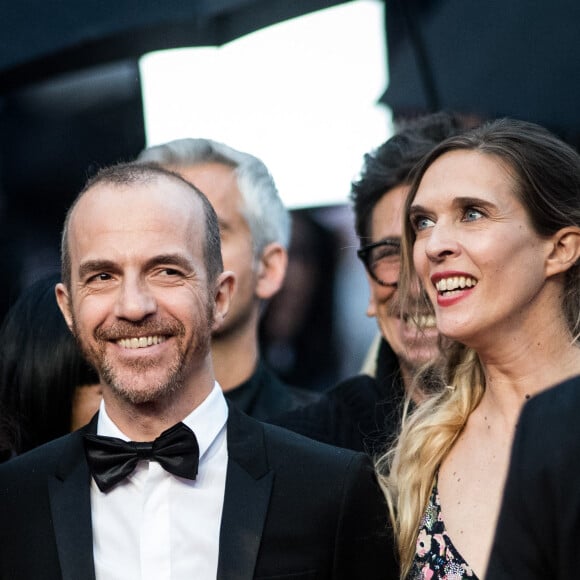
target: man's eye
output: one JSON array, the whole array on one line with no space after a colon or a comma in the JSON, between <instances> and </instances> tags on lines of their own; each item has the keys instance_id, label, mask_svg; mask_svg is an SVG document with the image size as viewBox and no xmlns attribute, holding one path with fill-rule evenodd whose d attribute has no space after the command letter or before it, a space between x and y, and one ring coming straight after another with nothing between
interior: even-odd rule
<instances>
[{"instance_id":1,"label":"man's eye","mask_svg":"<svg viewBox=\"0 0 580 580\"><path fill-rule=\"evenodd\" d=\"M465 210L464 217L465 221L474 221L482 218L483 217L483 213L475 208L468 208Z\"/></svg>"},{"instance_id":2,"label":"man's eye","mask_svg":"<svg viewBox=\"0 0 580 580\"><path fill-rule=\"evenodd\" d=\"M89 282L94 281L98 282L101 281L106 281L112 278L111 277L110 275L106 273L99 273L95 275L94 275L89 278Z\"/></svg>"},{"instance_id":3,"label":"man's eye","mask_svg":"<svg viewBox=\"0 0 580 580\"><path fill-rule=\"evenodd\" d=\"M400 250L392 246L378 246L373 254L373 261L388 260L398 259L400 256Z\"/></svg>"},{"instance_id":4,"label":"man's eye","mask_svg":"<svg viewBox=\"0 0 580 580\"><path fill-rule=\"evenodd\" d=\"M165 275L166 276L181 276L181 272L178 270L171 268L166 268L162 270L161 269L161 274Z\"/></svg>"}]
</instances>

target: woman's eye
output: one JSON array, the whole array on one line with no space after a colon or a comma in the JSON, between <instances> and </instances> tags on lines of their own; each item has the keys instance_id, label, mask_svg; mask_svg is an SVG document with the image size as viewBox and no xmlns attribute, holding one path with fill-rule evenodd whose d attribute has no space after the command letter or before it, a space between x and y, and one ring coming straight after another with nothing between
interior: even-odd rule
<instances>
[{"instance_id":1,"label":"woman's eye","mask_svg":"<svg viewBox=\"0 0 580 580\"><path fill-rule=\"evenodd\" d=\"M483 213L480 211L474 208L468 208L465 210L464 217L465 221L474 221L479 219L483 217Z\"/></svg>"},{"instance_id":2,"label":"woman's eye","mask_svg":"<svg viewBox=\"0 0 580 580\"><path fill-rule=\"evenodd\" d=\"M434 221L426 216L417 216L413 218L412 222L414 229L418 232L426 229L434 225Z\"/></svg>"}]
</instances>

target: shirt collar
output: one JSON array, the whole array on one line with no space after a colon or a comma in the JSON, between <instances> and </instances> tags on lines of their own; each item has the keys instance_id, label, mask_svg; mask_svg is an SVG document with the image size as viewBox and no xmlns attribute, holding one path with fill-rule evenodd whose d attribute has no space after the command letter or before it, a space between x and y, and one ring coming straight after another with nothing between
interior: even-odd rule
<instances>
[{"instance_id":1,"label":"shirt collar","mask_svg":"<svg viewBox=\"0 0 580 580\"><path fill-rule=\"evenodd\" d=\"M220 385L215 381L213 389L202 403L181 421L188 426L195 434L198 442L201 459L225 425L228 417L228 408ZM106 411L104 400L100 404L97 427L97 434L121 439L125 441L130 440L109 417Z\"/></svg>"}]
</instances>

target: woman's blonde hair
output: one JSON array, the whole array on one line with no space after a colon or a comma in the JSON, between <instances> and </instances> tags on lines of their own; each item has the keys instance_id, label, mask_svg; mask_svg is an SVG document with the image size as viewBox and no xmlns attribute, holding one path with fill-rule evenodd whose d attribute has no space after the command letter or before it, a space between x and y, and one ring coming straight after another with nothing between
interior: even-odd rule
<instances>
[{"instance_id":1,"label":"woman's blonde hair","mask_svg":"<svg viewBox=\"0 0 580 580\"><path fill-rule=\"evenodd\" d=\"M470 415L478 405L485 391L485 375L477 352L457 342L441 339L441 357L420 371L415 380L415 386L423 392L422 402L410 413L406 411L399 436L393 448L378 459L376 465L380 483L386 495L399 551L402 578L406 577L412 567L418 531L439 467L464 427ZM508 169L513 180L514 192L526 209L534 229L540 236L551 236L563 227L580 225L580 156L570 147L541 127L522 121L501 119L446 140L434 148L417 166L405 207L404 216L400 293L403 312L410 301L405 299L414 280L412 252L415 235L408 218L410 206L416 194L423 176L433 162L446 153L458 150L472 150L495 157ZM562 305L571 335L577 337L580 326L580 268L577 263L566 272Z\"/></svg>"}]
</instances>

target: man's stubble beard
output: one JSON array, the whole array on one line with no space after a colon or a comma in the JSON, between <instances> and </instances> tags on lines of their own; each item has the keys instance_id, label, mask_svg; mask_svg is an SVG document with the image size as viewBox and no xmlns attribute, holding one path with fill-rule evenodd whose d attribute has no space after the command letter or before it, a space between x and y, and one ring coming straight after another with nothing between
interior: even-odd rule
<instances>
[{"instance_id":1,"label":"man's stubble beard","mask_svg":"<svg viewBox=\"0 0 580 580\"><path fill-rule=\"evenodd\" d=\"M146 372L147 368L153 368L152 365L142 365L140 360L126 365L127 369L132 369L136 376L122 380L118 376L109 360L104 357L101 372L101 380L110 387L111 391L116 397L133 405L142 405L171 397L177 391L183 383L184 367L184 354L178 349L177 359L172 363L167 372L167 378L163 381L150 386L145 389L138 383L143 379L143 375L138 375L139 371Z\"/></svg>"},{"instance_id":2,"label":"man's stubble beard","mask_svg":"<svg viewBox=\"0 0 580 580\"><path fill-rule=\"evenodd\" d=\"M90 345L82 339L74 314L72 318L72 331L83 355L92 366L97 370L102 384L108 385L114 397L134 405L141 405L169 398L183 387L187 372L193 359L201 360L207 356L210 351L211 335L211 317L214 311L208 306L207 311L194 332L188 346L184 346L185 328L181 322L174 320L160 324L141 323L137 324L127 322L105 329L97 328L93 336L94 344ZM111 337L130 336L137 330L145 330L147 335L165 334L171 329L171 338L177 342L175 357L165 372L165 378L143 388L142 382L146 377L145 373L150 369L156 369L155 361L139 360L123 363L123 368L132 371L132 376L121 378L113 361L107 357L106 344ZM160 332L162 327L165 332Z\"/></svg>"},{"instance_id":3,"label":"man's stubble beard","mask_svg":"<svg viewBox=\"0 0 580 580\"><path fill-rule=\"evenodd\" d=\"M408 372L413 375L419 370L437 358L437 343L426 337L425 334L429 330L418 327L416 329L417 336L415 340L409 341L407 337L399 335L399 341L402 347L402 352L395 353L401 367L405 367ZM406 317L416 318L427 315L431 315L433 312L426 309L425 304L428 299L427 294L422 290L418 296L409 296L403 305L398 295L391 300L387 308L387 316L398 319L401 325L407 324ZM379 328L382 336L388 343L387 334L379 322ZM400 310L404 305L404 310L405 314Z\"/></svg>"}]
</instances>

